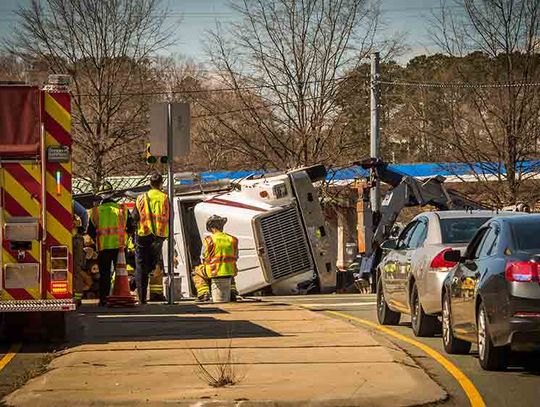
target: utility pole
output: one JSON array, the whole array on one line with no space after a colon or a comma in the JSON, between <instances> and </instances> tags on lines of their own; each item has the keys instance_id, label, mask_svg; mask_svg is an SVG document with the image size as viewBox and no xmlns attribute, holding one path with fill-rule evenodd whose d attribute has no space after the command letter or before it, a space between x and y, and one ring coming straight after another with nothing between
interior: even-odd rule
<instances>
[{"instance_id":1,"label":"utility pole","mask_svg":"<svg viewBox=\"0 0 540 407\"><path fill-rule=\"evenodd\" d=\"M370 157L380 159L380 131L379 114L380 96L379 81L380 75L379 52L373 52L371 55L371 75L370 80L371 106L370 125L371 129L370 134ZM380 211L381 200L380 189L380 181L375 176L375 170L371 169L370 177L373 184L370 193L371 209L373 213L379 213Z\"/></svg>"},{"instance_id":2,"label":"utility pole","mask_svg":"<svg viewBox=\"0 0 540 407\"><path fill-rule=\"evenodd\" d=\"M174 256L174 194L174 184L173 161L174 155L172 113L172 107L171 102L167 102L167 162L168 176L167 180L168 188L169 212L169 233L167 241L168 245L167 255L167 261L169 278L168 293L168 304L174 304L174 264L173 260Z\"/></svg>"},{"instance_id":3,"label":"utility pole","mask_svg":"<svg viewBox=\"0 0 540 407\"><path fill-rule=\"evenodd\" d=\"M364 204L364 211L368 215L364 217L365 221L364 225L366 246L365 251L367 261L364 267L373 273L372 284L372 292L376 293L377 279L376 273L374 273L373 264L375 257L375 253L372 244L374 229L378 223L379 219L381 203L380 186L380 180L378 179L374 167L370 171L370 189L369 204L367 201L367 195ZM379 83L380 75L379 52L373 52L371 55L370 96L370 108L371 112L370 117L370 154L371 158L380 159L380 131L379 116L380 94Z\"/></svg>"}]
</instances>

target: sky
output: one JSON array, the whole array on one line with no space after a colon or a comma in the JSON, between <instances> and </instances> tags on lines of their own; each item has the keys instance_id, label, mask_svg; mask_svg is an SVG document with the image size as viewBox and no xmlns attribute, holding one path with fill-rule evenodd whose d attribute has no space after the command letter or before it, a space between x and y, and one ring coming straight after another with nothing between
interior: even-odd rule
<instances>
[{"instance_id":1,"label":"sky","mask_svg":"<svg viewBox=\"0 0 540 407\"><path fill-rule=\"evenodd\" d=\"M168 6L169 14L167 22L174 25L178 24L177 38L171 52L183 55L196 61L205 61L204 42L205 31L214 28L217 21L225 24L237 18L235 14L229 7L230 0L164 0L163 3ZM383 19L390 33L398 33L405 36L409 51L402 57L400 62L405 62L410 58L416 55L428 53L434 49L433 43L429 36L427 20L433 11L438 12L440 5L440 0L380 0ZM0 37L3 38L9 34L17 22L16 17L13 11L22 4L26 4L29 0L0 0Z\"/></svg>"}]
</instances>

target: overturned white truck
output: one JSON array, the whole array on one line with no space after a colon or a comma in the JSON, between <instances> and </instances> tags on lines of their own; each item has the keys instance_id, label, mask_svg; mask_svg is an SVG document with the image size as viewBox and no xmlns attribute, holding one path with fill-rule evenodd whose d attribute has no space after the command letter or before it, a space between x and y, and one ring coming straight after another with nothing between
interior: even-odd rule
<instances>
[{"instance_id":1,"label":"overturned white truck","mask_svg":"<svg viewBox=\"0 0 540 407\"><path fill-rule=\"evenodd\" d=\"M227 184L218 188L202 184L177 188L174 200L176 262L175 269L175 291L181 293L183 297L195 297L195 290L189 272L200 263L202 240L208 233L205 229L206 219L215 214L226 217L225 232L237 237L239 241L238 275L236 279L237 289L241 295L270 290L276 295L298 294L297 284L312 280L322 292L332 292L336 285L336 241L325 222L317 191L313 184L324 179L326 175L325 166L314 166L271 175L253 175Z\"/></svg>"}]
</instances>

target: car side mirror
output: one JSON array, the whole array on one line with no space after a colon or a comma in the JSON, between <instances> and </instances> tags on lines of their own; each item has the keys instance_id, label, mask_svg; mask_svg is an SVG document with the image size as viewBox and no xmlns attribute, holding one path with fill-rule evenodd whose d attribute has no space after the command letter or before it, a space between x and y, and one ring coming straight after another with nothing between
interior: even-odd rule
<instances>
[{"instance_id":1,"label":"car side mirror","mask_svg":"<svg viewBox=\"0 0 540 407\"><path fill-rule=\"evenodd\" d=\"M456 263L460 262L462 259L460 250L451 250L444 252L444 253L443 257L445 261Z\"/></svg>"},{"instance_id":2,"label":"car side mirror","mask_svg":"<svg viewBox=\"0 0 540 407\"><path fill-rule=\"evenodd\" d=\"M389 235L392 240L397 240L400 234L402 229L397 225L394 225L391 230Z\"/></svg>"},{"instance_id":3,"label":"car side mirror","mask_svg":"<svg viewBox=\"0 0 540 407\"><path fill-rule=\"evenodd\" d=\"M389 239L385 241L384 241L381 246L382 249L393 250L397 248L397 240L393 239Z\"/></svg>"}]
</instances>

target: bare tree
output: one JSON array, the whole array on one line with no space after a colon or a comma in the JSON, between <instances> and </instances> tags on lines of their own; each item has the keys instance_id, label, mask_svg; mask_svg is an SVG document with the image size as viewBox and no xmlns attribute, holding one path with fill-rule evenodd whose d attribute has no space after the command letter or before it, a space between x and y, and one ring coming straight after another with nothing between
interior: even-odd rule
<instances>
[{"instance_id":1,"label":"bare tree","mask_svg":"<svg viewBox=\"0 0 540 407\"><path fill-rule=\"evenodd\" d=\"M357 66L371 49L378 26L378 6L368 0L239 0L233 3L233 8L241 17L241 22L232 24L228 31L218 27L209 37L209 56L222 85L235 89L231 94L223 94L202 105L212 117L213 133L208 134L208 145L239 158L245 166L284 168L320 162L331 164L341 161L348 145L344 131L345 124L336 97L342 77Z\"/></svg>"},{"instance_id":2,"label":"bare tree","mask_svg":"<svg viewBox=\"0 0 540 407\"><path fill-rule=\"evenodd\" d=\"M172 31L164 26L166 10L161 8L159 0L33 0L28 6L21 7L17 13L20 19L19 25L12 37L5 44L9 51L25 60L45 62L52 73L67 73L73 77L72 98L75 174L91 182L96 189L105 177L138 169L143 149L142 139L147 127L147 100L143 94L151 90L151 57L157 51L169 45Z\"/></svg>"},{"instance_id":3,"label":"bare tree","mask_svg":"<svg viewBox=\"0 0 540 407\"><path fill-rule=\"evenodd\" d=\"M24 71L25 73L25 67L23 62L19 59L13 55L5 53L0 53L0 81L23 81L25 78Z\"/></svg>"},{"instance_id":4,"label":"bare tree","mask_svg":"<svg viewBox=\"0 0 540 407\"><path fill-rule=\"evenodd\" d=\"M443 2L442 13L436 19L435 37L442 49L451 56L462 58L454 66L455 78L468 83L487 83L492 85L447 89L443 92L449 123L445 131L433 133L450 147L449 154L458 160L470 163L478 178L491 194L491 198L498 203L513 203L521 199L539 199L538 188L531 189L531 175L538 169L537 165L524 165L525 161L537 158L538 154L540 95L538 88L529 84L540 81L540 58L538 53L540 44L540 0L456 0L452 9ZM494 178L499 182L488 182Z\"/></svg>"}]
</instances>

